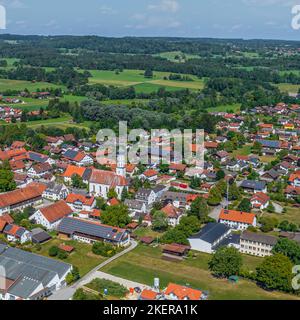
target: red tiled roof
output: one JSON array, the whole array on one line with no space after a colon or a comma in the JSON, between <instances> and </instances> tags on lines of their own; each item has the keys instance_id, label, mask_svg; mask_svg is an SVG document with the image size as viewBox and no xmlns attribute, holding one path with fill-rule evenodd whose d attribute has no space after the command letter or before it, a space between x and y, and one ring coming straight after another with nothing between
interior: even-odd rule
<instances>
[{"instance_id":1,"label":"red tiled roof","mask_svg":"<svg viewBox=\"0 0 300 320\"><path fill-rule=\"evenodd\" d=\"M160 210L163 212L167 215L168 218L177 218L179 215L178 209L175 207L174 207L171 203L167 205L163 208Z\"/></svg>"},{"instance_id":2,"label":"red tiled roof","mask_svg":"<svg viewBox=\"0 0 300 320\"><path fill-rule=\"evenodd\" d=\"M95 199L93 196L89 197L83 196L85 195L71 193L70 195L69 193L65 201L68 203L72 203L72 204L76 202L76 201L80 201L81 202L85 205L90 206L92 205Z\"/></svg>"},{"instance_id":3,"label":"red tiled roof","mask_svg":"<svg viewBox=\"0 0 300 320\"><path fill-rule=\"evenodd\" d=\"M152 177L158 175L158 172L157 171L152 169L150 169L146 170L143 174L144 175L147 177Z\"/></svg>"},{"instance_id":4,"label":"red tiled roof","mask_svg":"<svg viewBox=\"0 0 300 320\"><path fill-rule=\"evenodd\" d=\"M127 182L125 177L117 175L116 173L110 171L100 170L94 169L91 175L90 182L93 183L105 185L112 187L119 186L127 186Z\"/></svg>"},{"instance_id":5,"label":"red tiled roof","mask_svg":"<svg viewBox=\"0 0 300 320\"><path fill-rule=\"evenodd\" d=\"M239 211L222 209L220 213L219 218L220 220L224 220L237 222L249 224L253 224L255 216L255 214L251 213L243 212Z\"/></svg>"},{"instance_id":6,"label":"red tiled roof","mask_svg":"<svg viewBox=\"0 0 300 320\"><path fill-rule=\"evenodd\" d=\"M46 186L42 184L41 184L34 183L30 184L24 188L18 189L7 193L1 194L0 195L0 207L5 207L17 204L26 201L39 197L40 197L45 190Z\"/></svg>"},{"instance_id":7,"label":"red tiled roof","mask_svg":"<svg viewBox=\"0 0 300 320\"><path fill-rule=\"evenodd\" d=\"M23 149L17 149L5 151L0 151L0 160L4 161L5 160L9 160L17 156L23 155L28 153L27 152L26 149L22 148Z\"/></svg>"},{"instance_id":8,"label":"red tiled roof","mask_svg":"<svg viewBox=\"0 0 300 320\"><path fill-rule=\"evenodd\" d=\"M267 203L270 199L270 197L266 194L262 192L259 192L257 193L252 196L250 201L252 202L253 201L257 201L263 204Z\"/></svg>"},{"instance_id":9,"label":"red tiled roof","mask_svg":"<svg viewBox=\"0 0 300 320\"><path fill-rule=\"evenodd\" d=\"M183 164L179 164L174 163L170 164L169 169L172 170L181 171L185 171L187 166L188 165Z\"/></svg>"},{"instance_id":10,"label":"red tiled roof","mask_svg":"<svg viewBox=\"0 0 300 320\"><path fill-rule=\"evenodd\" d=\"M63 218L64 217L72 213L73 211L67 204L64 200L61 200L51 205L40 209L40 211L46 219L48 221L51 223L52 223Z\"/></svg>"},{"instance_id":11,"label":"red tiled roof","mask_svg":"<svg viewBox=\"0 0 300 320\"><path fill-rule=\"evenodd\" d=\"M145 289L141 292L140 298L143 300L156 300L156 298L158 294L158 293L151 290Z\"/></svg>"},{"instance_id":12,"label":"red tiled roof","mask_svg":"<svg viewBox=\"0 0 300 320\"><path fill-rule=\"evenodd\" d=\"M2 220L0 220L0 232L4 232L3 231L7 223L6 221Z\"/></svg>"},{"instance_id":13,"label":"red tiled roof","mask_svg":"<svg viewBox=\"0 0 300 320\"><path fill-rule=\"evenodd\" d=\"M61 244L59 245L59 249L60 249L68 253L71 253L74 249L74 247L68 245Z\"/></svg>"},{"instance_id":14,"label":"red tiled roof","mask_svg":"<svg viewBox=\"0 0 300 320\"><path fill-rule=\"evenodd\" d=\"M198 290L183 286L172 283L170 283L166 289L165 294L168 295L173 294L180 300L186 300L184 299L193 300L200 300L202 293L200 290Z\"/></svg>"},{"instance_id":15,"label":"red tiled roof","mask_svg":"<svg viewBox=\"0 0 300 320\"><path fill-rule=\"evenodd\" d=\"M87 168L82 167L78 167L73 165L68 165L66 170L63 175L63 177L67 177L71 178L74 175L80 175L78 176L82 177L86 169Z\"/></svg>"}]
</instances>

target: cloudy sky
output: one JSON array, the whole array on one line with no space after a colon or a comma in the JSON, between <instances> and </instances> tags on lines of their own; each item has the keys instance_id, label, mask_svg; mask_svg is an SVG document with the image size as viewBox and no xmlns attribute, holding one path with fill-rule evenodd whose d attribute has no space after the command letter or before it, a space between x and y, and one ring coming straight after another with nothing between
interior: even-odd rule
<instances>
[{"instance_id":1,"label":"cloudy sky","mask_svg":"<svg viewBox=\"0 0 300 320\"><path fill-rule=\"evenodd\" d=\"M300 40L300 30L293 30L291 26L293 5L300 4L300 0L50 0L0 0L0 4L5 7L7 18L7 30L0 30L0 33L57 35L58 34L67 34L82 35L93 34L105 36L165 36L198 37L245 38L263 38Z\"/></svg>"}]
</instances>

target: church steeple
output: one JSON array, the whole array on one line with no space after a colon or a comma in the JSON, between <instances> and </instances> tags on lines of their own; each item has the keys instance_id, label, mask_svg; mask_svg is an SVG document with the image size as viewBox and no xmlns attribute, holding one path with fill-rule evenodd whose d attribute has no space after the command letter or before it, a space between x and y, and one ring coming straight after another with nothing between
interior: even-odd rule
<instances>
[{"instance_id":1,"label":"church steeple","mask_svg":"<svg viewBox=\"0 0 300 320\"><path fill-rule=\"evenodd\" d=\"M125 177L126 177L126 171L125 156L123 154L119 154L117 160L117 166L116 171L117 175L119 175Z\"/></svg>"}]
</instances>

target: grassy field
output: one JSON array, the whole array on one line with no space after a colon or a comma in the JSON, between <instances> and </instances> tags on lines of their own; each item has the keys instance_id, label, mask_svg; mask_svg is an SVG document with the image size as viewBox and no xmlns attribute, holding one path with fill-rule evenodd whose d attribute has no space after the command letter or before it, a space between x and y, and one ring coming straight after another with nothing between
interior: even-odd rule
<instances>
[{"instance_id":1,"label":"grassy field","mask_svg":"<svg viewBox=\"0 0 300 320\"><path fill-rule=\"evenodd\" d=\"M217 279L213 277L208 269L208 263L210 255L198 253L196 258L190 258L181 262L172 262L161 259L161 250L159 247L155 248L140 245L135 250L106 266L100 270L108 273L145 284L152 285L155 277L160 277L161 288L165 287L169 282L173 282L184 285L190 285L195 288L209 291L210 300L229 299L251 299L255 300L270 299L297 299L294 296L278 292L271 292L265 291L252 282L247 280L240 279L237 284L233 284L224 279ZM253 270L262 261L260 258L245 256L244 263L248 265L249 270Z\"/></svg>"},{"instance_id":2,"label":"grassy field","mask_svg":"<svg viewBox=\"0 0 300 320\"><path fill-rule=\"evenodd\" d=\"M64 243L64 244L73 246L75 249L73 253L69 254L69 256L63 261L71 264L79 268L80 275L83 276L102 262L106 260L104 257L93 254L91 250L93 246L75 241L63 241L59 239L53 239L48 242L42 245L42 249L39 251L33 251L39 254L49 257L48 252L50 247L54 246L58 246L60 244Z\"/></svg>"},{"instance_id":3,"label":"grassy field","mask_svg":"<svg viewBox=\"0 0 300 320\"><path fill-rule=\"evenodd\" d=\"M164 87L168 90L172 90L188 88L192 90L198 90L203 88L204 84L203 80L199 79L194 76L190 75L188 76L194 80L192 81L175 81L165 80L164 78L169 76L171 72L154 72L153 78L144 78L144 70L125 70L117 75L114 71L108 71L90 70L92 77L88 80L92 84L101 84L117 86L134 86L138 92L142 92L144 90L143 92L152 92L157 90L161 87Z\"/></svg>"},{"instance_id":4,"label":"grassy field","mask_svg":"<svg viewBox=\"0 0 300 320\"><path fill-rule=\"evenodd\" d=\"M264 212L263 215L264 216L269 216L277 218L279 221L280 222L286 220L287 220L298 225L300 225L300 209L289 206L285 206L285 204L284 203L280 203L281 206L286 208L286 212L281 214Z\"/></svg>"},{"instance_id":5,"label":"grassy field","mask_svg":"<svg viewBox=\"0 0 300 320\"><path fill-rule=\"evenodd\" d=\"M52 84L45 82L33 82L20 80L0 79L0 93L1 91L12 90L16 90L20 91L25 89L26 88L30 91L34 91L38 89L43 89L52 88L63 87L53 84Z\"/></svg>"},{"instance_id":6,"label":"grassy field","mask_svg":"<svg viewBox=\"0 0 300 320\"><path fill-rule=\"evenodd\" d=\"M252 145L253 144L248 144L246 145L245 145L241 148L232 152L232 156L235 157L239 155L240 156L250 155L252 152L251 153Z\"/></svg>"},{"instance_id":7,"label":"grassy field","mask_svg":"<svg viewBox=\"0 0 300 320\"><path fill-rule=\"evenodd\" d=\"M200 57L198 55L186 54L185 54L180 51L172 51L170 52L164 52L159 54L155 54L154 56L158 56L162 58L164 58L172 62L185 62L185 60L194 59ZM177 56L181 57L180 58L179 60L174 58ZM183 59L183 56L185 56L185 59Z\"/></svg>"},{"instance_id":8,"label":"grassy field","mask_svg":"<svg viewBox=\"0 0 300 320\"><path fill-rule=\"evenodd\" d=\"M232 104L230 105L224 105L213 108L208 108L207 111L210 112L226 112L231 111L236 112L240 111L241 104Z\"/></svg>"},{"instance_id":9,"label":"grassy field","mask_svg":"<svg viewBox=\"0 0 300 320\"><path fill-rule=\"evenodd\" d=\"M300 88L300 85L297 85L285 83L280 83L282 84L276 84L277 87L283 92L293 93L297 93Z\"/></svg>"}]
</instances>

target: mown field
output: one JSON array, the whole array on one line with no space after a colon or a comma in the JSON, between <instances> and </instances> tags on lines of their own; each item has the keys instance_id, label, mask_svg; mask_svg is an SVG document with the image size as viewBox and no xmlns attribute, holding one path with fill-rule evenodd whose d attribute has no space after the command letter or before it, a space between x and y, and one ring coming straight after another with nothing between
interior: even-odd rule
<instances>
[{"instance_id":1,"label":"mown field","mask_svg":"<svg viewBox=\"0 0 300 320\"><path fill-rule=\"evenodd\" d=\"M1 79L0 80L0 92L8 90L16 90L21 91L27 88L30 91L36 91L37 89L58 88L58 87L65 88L62 86L56 85L51 83L43 82L35 82L19 80Z\"/></svg>"},{"instance_id":2,"label":"mown field","mask_svg":"<svg viewBox=\"0 0 300 320\"><path fill-rule=\"evenodd\" d=\"M199 58L199 56L197 55L187 54L183 53L180 51L172 51L170 52L163 52L159 54L153 55L159 57L164 58L172 62L183 62L187 60ZM178 57L181 59L176 59L174 58ZM185 58L185 59L183 58L184 56Z\"/></svg>"},{"instance_id":3,"label":"mown field","mask_svg":"<svg viewBox=\"0 0 300 320\"><path fill-rule=\"evenodd\" d=\"M189 285L195 288L208 291L211 300L219 300L223 299L232 300L246 299L250 300L297 299L296 296L286 294L278 292L271 292L263 290L253 282L247 280L241 279L235 284L230 283L226 280L213 277L208 269L208 262L211 256L207 254L196 253L196 258L190 258L181 262L172 262L161 259L161 250L158 246L156 248L139 245L135 250L106 266L100 270L116 276L146 284L152 285L155 277L160 279L161 288L166 287L169 282L173 282L184 285ZM254 270L262 260L259 258L248 256L243 256L244 263L250 270Z\"/></svg>"},{"instance_id":4,"label":"mown field","mask_svg":"<svg viewBox=\"0 0 300 320\"><path fill-rule=\"evenodd\" d=\"M114 71L110 71L90 70L92 77L88 80L92 84L100 83L101 84L117 86L131 86L135 87L138 92L150 92L158 90L160 87L164 87L168 90L176 90L188 88L192 90L198 90L204 88L204 82L196 77L191 75L187 75L194 80L192 81L175 81L165 80L164 77L169 77L170 72L154 72L153 78L144 78L144 70L125 70L118 74Z\"/></svg>"}]
</instances>

